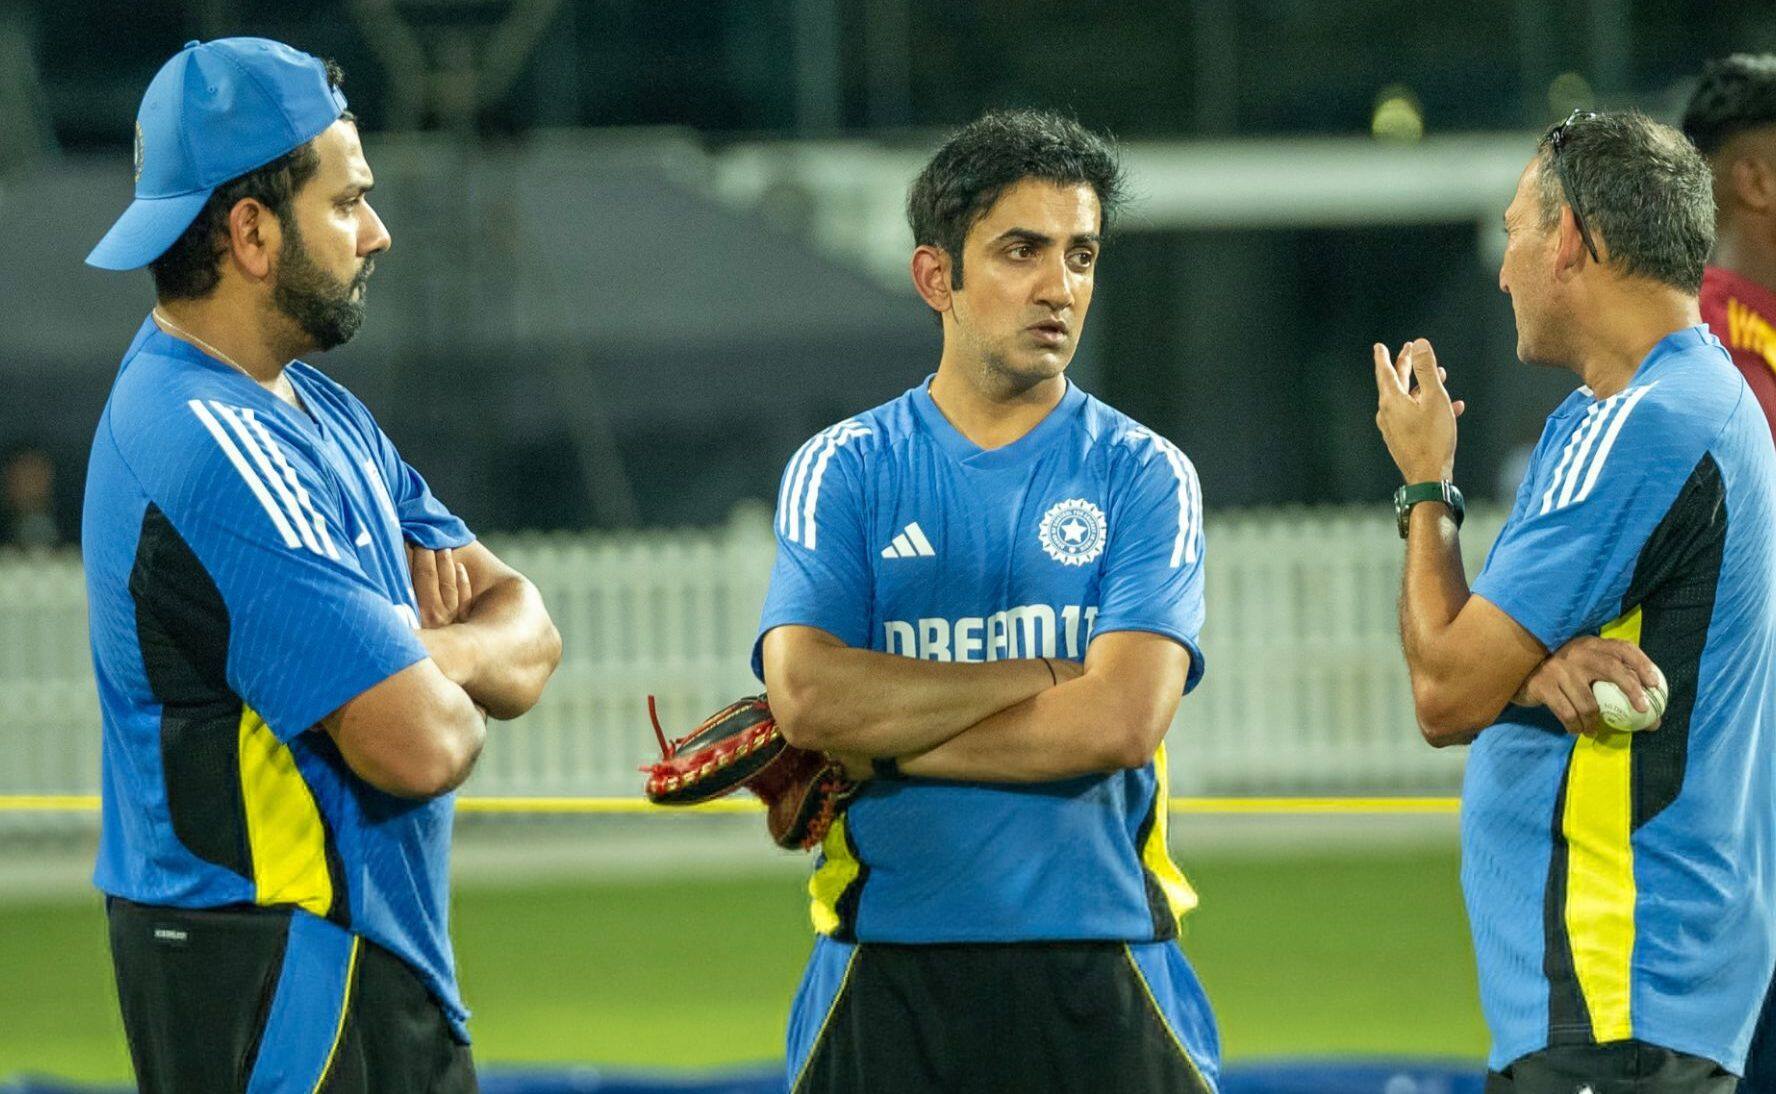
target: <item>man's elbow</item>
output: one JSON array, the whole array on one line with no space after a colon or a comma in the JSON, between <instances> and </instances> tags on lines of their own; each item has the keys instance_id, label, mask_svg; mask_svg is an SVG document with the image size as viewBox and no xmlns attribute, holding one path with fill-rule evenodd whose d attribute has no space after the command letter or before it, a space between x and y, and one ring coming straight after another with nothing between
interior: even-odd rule
<instances>
[{"instance_id":1,"label":"man's elbow","mask_svg":"<svg viewBox=\"0 0 1776 1094\"><path fill-rule=\"evenodd\" d=\"M1433 747L1441 748L1470 742L1497 717L1500 710L1450 687L1415 682L1413 692L1416 719L1423 739Z\"/></svg>"},{"instance_id":2,"label":"man's elbow","mask_svg":"<svg viewBox=\"0 0 1776 1094\"><path fill-rule=\"evenodd\" d=\"M545 614L542 621L542 631L539 635L533 685L530 703L534 705L547 682L559 667L563 652L563 642L559 631L551 618Z\"/></svg>"},{"instance_id":3,"label":"man's elbow","mask_svg":"<svg viewBox=\"0 0 1776 1094\"><path fill-rule=\"evenodd\" d=\"M1107 753L1104 758L1106 767L1116 770L1138 769L1152 761L1170 726L1175 712L1175 704L1154 704L1148 708L1131 712L1124 720L1124 732L1112 736Z\"/></svg>"},{"instance_id":4,"label":"man's elbow","mask_svg":"<svg viewBox=\"0 0 1776 1094\"><path fill-rule=\"evenodd\" d=\"M533 654L524 668L503 695L488 695L483 699L491 716L501 720L509 720L525 714L539 701L549 681L559 666L562 654L562 641L558 630L550 619L545 616L542 633L537 638Z\"/></svg>"},{"instance_id":5,"label":"man's elbow","mask_svg":"<svg viewBox=\"0 0 1776 1094\"><path fill-rule=\"evenodd\" d=\"M460 704L453 703L427 720L427 724L415 727L410 744L392 755L373 772L360 772L372 785L395 796L413 800L428 800L453 791L464 782L472 771L485 743L486 729L482 717L465 695Z\"/></svg>"},{"instance_id":6,"label":"man's elbow","mask_svg":"<svg viewBox=\"0 0 1776 1094\"><path fill-rule=\"evenodd\" d=\"M417 800L430 800L455 790L465 782L480 754L482 741L477 740L433 749L431 755L423 757L404 773L396 786L383 788L396 796Z\"/></svg>"},{"instance_id":7,"label":"man's elbow","mask_svg":"<svg viewBox=\"0 0 1776 1094\"><path fill-rule=\"evenodd\" d=\"M819 715L822 705L817 686L810 681L787 679L779 682L777 688L770 693L768 699L776 725L787 743L797 748L813 751L822 751L829 747L828 733Z\"/></svg>"}]
</instances>

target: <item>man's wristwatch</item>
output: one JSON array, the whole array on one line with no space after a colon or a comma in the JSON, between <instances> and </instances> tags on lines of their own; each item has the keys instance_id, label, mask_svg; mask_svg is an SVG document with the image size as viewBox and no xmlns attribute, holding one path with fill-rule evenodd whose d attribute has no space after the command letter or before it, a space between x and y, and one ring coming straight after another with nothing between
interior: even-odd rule
<instances>
[{"instance_id":1,"label":"man's wristwatch","mask_svg":"<svg viewBox=\"0 0 1776 1094\"><path fill-rule=\"evenodd\" d=\"M1394 506L1398 530L1402 539L1407 538L1410 525L1410 513L1413 506L1421 502L1432 501L1442 502L1448 506L1458 529L1465 518L1463 496L1451 481L1443 481L1416 483L1400 487L1394 494Z\"/></svg>"}]
</instances>

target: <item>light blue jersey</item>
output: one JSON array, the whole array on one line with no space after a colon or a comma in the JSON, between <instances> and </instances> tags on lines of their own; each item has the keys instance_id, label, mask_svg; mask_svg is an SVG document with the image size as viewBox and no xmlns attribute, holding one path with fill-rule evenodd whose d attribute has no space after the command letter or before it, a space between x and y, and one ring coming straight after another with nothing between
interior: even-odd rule
<instances>
[{"instance_id":1,"label":"light blue jersey","mask_svg":"<svg viewBox=\"0 0 1776 1094\"><path fill-rule=\"evenodd\" d=\"M1554 650L1575 636L1594 633L1638 643L1667 676L1671 692L1661 727L1641 734L1567 735L1545 709L1510 706L1473 744L1463 792L1463 879L1495 1069L1542 1047L1638 1040L1706 1058L1739 1072L1771 972L1776 866L1773 766L1776 748L1776 454L1759 407L1720 343L1699 327L1673 333L1653 348L1624 390L1604 400L1577 391L1551 415L1510 518L1473 588Z\"/></svg>"},{"instance_id":2,"label":"light blue jersey","mask_svg":"<svg viewBox=\"0 0 1776 1094\"><path fill-rule=\"evenodd\" d=\"M420 803L384 794L355 776L318 722L378 683L424 658L404 542L435 549L473 541L466 527L443 507L351 393L300 361L285 371L307 412L284 403L242 373L159 330L151 320L144 323L126 354L95 436L87 478L83 538L93 654L103 717L102 827L95 882L104 892L145 904L195 908L257 903L321 921L294 930L292 939L336 938L343 932L369 938L412 966L466 1040L446 920L453 794ZM318 946L315 962L335 961L339 944Z\"/></svg>"},{"instance_id":3,"label":"light blue jersey","mask_svg":"<svg viewBox=\"0 0 1776 1094\"><path fill-rule=\"evenodd\" d=\"M1175 446L1071 385L1056 408L1019 441L984 451L959 434L932 401L926 383L887 404L833 426L804 445L786 469L777 507L778 552L753 661L760 676L763 633L789 623L820 628L854 647L931 660L969 662L1041 657L1082 660L1094 636L1114 631L1147 631L1172 639L1190 651L1189 690L1204 671L1196 639L1204 617L1201 501L1194 469ZM1165 756L1136 769L1033 786L915 779L869 783L826 839L811 886L815 928L840 941L916 943L1102 939L1144 942L1171 938L1196 897L1166 851Z\"/></svg>"}]
</instances>

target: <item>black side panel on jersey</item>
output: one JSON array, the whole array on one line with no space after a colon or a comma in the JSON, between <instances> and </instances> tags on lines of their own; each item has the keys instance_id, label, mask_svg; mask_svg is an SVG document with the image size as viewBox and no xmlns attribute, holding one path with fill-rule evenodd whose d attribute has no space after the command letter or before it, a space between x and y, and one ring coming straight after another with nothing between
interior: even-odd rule
<instances>
[{"instance_id":1,"label":"black side panel on jersey","mask_svg":"<svg viewBox=\"0 0 1776 1094\"><path fill-rule=\"evenodd\" d=\"M1657 731L1634 735L1630 756L1631 831L1641 827L1675 801L1682 787L1700 666L1722 572L1728 523L1724 481L1714 457L1704 454L1642 548L1620 607L1624 614L1640 611L1639 646L1665 674L1670 688L1670 701ZM1555 1047L1596 1043L1591 1010L1576 972L1573 945L1567 922L1570 854L1564 826L1571 768L1563 777L1551 820L1552 847L1544 905L1544 974L1548 980L1549 1040Z\"/></svg>"},{"instance_id":2,"label":"black side panel on jersey","mask_svg":"<svg viewBox=\"0 0 1776 1094\"><path fill-rule=\"evenodd\" d=\"M1171 941L1178 936L1178 913L1174 911L1155 873L1143 863L1142 875L1153 927L1152 941ZM1139 850L1147 847L1159 817L1159 810L1166 806L1157 792L1138 830L1134 846Z\"/></svg>"},{"instance_id":3,"label":"black side panel on jersey","mask_svg":"<svg viewBox=\"0 0 1776 1094\"><path fill-rule=\"evenodd\" d=\"M1675 800L1684 781L1691 721L1698 686L1699 668L1713 615L1723 564L1728 528L1728 511L1722 474L1712 455L1704 454L1670 508L1644 546L1622 603L1625 611L1638 606L1642 612L1640 647L1666 675L1671 699L1657 731L1636 736L1632 750L1633 829L1637 830Z\"/></svg>"},{"instance_id":4,"label":"black side panel on jersey","mask_svg":"<svg viewBox=\"0 0 1776 1094\"><path fill-rule=\"evenodd\" d=\"M254 876L240 781L239 738L243 701L229 689L225 674L230 625L226 607L214 580L162 511L151 503L145 511L129 586L135 608L138 641L150 689L162 706L161 751L172 827L179 841L196 856L252 880Z\"/></svg>"},{"instance_id":5,"label":"black side panel on jersey","mask_svg":"<svg viewBox=\"0 0 1776 1094\"><path fill-rule=\"evenodd\" d=\"M843 942L855 942L858 913L862 894L870 874L870 868L859 852L850 825L845 825L842 833L849 855L859 864L856 876L838 897L835 908L839 919L839 925L832 935L835 940Z\"/></svg>"}]
</instances>

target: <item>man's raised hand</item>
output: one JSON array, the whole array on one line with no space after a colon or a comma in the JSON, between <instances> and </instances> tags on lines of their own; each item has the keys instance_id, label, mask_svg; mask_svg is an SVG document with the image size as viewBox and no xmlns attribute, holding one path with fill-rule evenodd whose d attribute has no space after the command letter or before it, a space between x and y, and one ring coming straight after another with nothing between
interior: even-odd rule
<instances>
[{"instance_id":1,"label":"man's raised hand","mask_svg":"<svg viewBox=\"0 0 1776 1094\"><path fill-rule=\"evenodd\" d=\"M1408 484L1452 479L1457 436L1456 419L1465 411L1465 402L1451 399L1445 385L1446 371L1438 365L1430 342L1420 338L1403 346L1397 357L1391 357L1386 347L1378 343L1372 348L1378 393L1377 423L1391 456Z\"/></svg>"}]
</instances>

